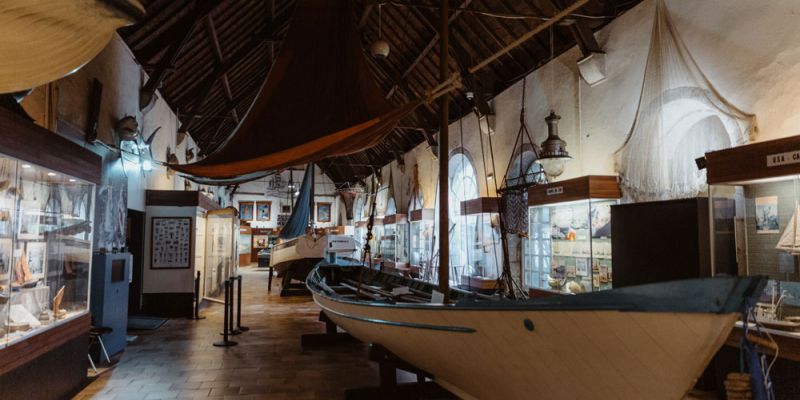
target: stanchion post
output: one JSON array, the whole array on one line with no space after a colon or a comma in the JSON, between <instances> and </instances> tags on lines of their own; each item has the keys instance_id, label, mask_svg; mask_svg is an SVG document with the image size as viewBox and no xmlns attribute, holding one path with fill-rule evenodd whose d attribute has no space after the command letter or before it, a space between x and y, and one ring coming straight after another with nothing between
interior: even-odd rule
<instances>
[{"instance_id":1,"label":"stanchion post","mask_svg":"<svg viewBox=\"0 0 800 400\"><path fill-rule=\"evenodd\" d=\"M214 346L219 347L225 347L237 345L237 342L229 340L229 322L231 317L233 317L229 315L229 304L232 300L230 296L232 295L232 285L230 280L225 282L225 301L224 308L223 331L221 334L223 335L223 340L213 343Z\"/></svg>"},{"instance_id":2,"label":"stanchion post","mask_svg":"<svg viewBox=\"0 0 800 400\"><path fill-rule=\"evenodd\" d=\"M237 293L238 291L237 304L237 330L241 332L249 331L249 327L241 325L241 314L242 292L242 277L243 276L239 275L235 278L238 280L238 288Z\"/></svg>"},{"instance_id":3,"label":"stanchion post","mask_svg":"<svg viewBox=\"0 0 800 400\"><path fill-rule=\"evenodd\" d=\"M238 335L243 332L235 328L234 323L234 317L235 313L234 306L234 282L236 279L236 277L232 276L228 280L230 287L230 300L228 304L230 317L229 322L229 330L231 335Z\"/></svg>"}]
</instances>

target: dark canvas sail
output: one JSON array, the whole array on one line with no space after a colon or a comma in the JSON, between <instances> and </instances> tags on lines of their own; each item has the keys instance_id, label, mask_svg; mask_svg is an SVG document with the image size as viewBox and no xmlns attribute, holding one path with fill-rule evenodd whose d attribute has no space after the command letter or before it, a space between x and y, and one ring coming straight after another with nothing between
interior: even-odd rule
<instances>
[{"instance_id":1,"label":"dark canvas sail","mask_svg":"<svg viewBox=\"0 0 800 400\"><path fill-rule=\"evenodd\" d=\"M311 210L311 199L313 196L313 174L314 169L313 164L309 163L306 168L302 183L292 212L287 222L282 228L279 235L281 239L291 239L303 235L308 226Z\"/></svg>"},{"instance_id":2,"label":"dark canvas sail","mask_svg":"<svg viewBox=\"0 0 800 400\"><path fill-rule=\"evenodd\" d=\"M418 105L419 100L397 108L389 103L377 85L367 64L355 23L352 2L339 0L299 0L296 6L292 22L280 52L260 93L245 118L229 140L217 151L200 161L190 164L169 166L179 172L210 178L232 178L253 172L283 168L329 157L355 153L374 146L394 128L398 122Z\"/></svg>"}]
</instances>

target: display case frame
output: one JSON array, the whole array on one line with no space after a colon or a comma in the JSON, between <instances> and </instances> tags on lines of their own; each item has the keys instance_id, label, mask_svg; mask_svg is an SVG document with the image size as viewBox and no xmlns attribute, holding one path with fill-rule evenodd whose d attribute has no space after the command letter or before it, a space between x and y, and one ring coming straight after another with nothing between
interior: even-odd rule
<instances>
[{"instance_id":1,"label":"display case frame","mask_svg":"<svg viewBox=\"0 0 800 400\"><path fill-rule=\"evenodd\" d=\"M406 214L395 214L384 217L383 222L383 234L380 245L380 251L383 257L383 266L386 270L399 272L405 274L411 274L412 272L409 266L409 250L410 240L409 236L410 232L409 220Z\"/></svg>"},{"instance_id":2,"label":"display case frame","mask_svg":"<svg viewBox=\"0 0 800 400\"><path fill-rule=\"evenodd\" d=\"M94 204L97 185L101 184L102 157L88 149L33 123L28 119L5 108L0 107L0 154L43 172L51 172L58 175L50 178L65 178L64 185L80 183L90 186L90 198L86 200L89 206L81 224L65 223L70 217L64 215L53 218L54 202L47 205L37 219L45 225L53 225L52 229L38 230L51 241L61 241L77 235L83 235L80 253L73 254L63 250L51 251L52 242L46 245L46 260L48 279L55 276L50 274L51 270L60 272L65 281L82 279L86 281L74 290L65 287L61 303L68 302L67 296L82 295L81 307L73 312L11 342L4 338L0 347L0 386L7 389L4 393L9 396L37 393L36 389L41 387L43 377L60 377L39 394L46 392L53 398L67 396L86 376L86 353L91 317L89 311L90 280L94 225ZM26 193L19 193L25 188L10 184L0 183L5 186L4 193L23 198ZM13 229L1 234L12 237L11 249L16 248L15 237L17 230ZM13 208L8 210L9 224L17 210L18 202L15 198ZM46 300L52 310L52 296L48 294ZM63 286L53 285L57 295ZM62 214L67 208L62 201ZM14 264L8 263L7 268L12 269ZM70 270L64 267L71 263ZM30 190L26 196L33 196Z\"/></svg>"},{"instance_id":3,"label":"display case frame","mask_svg":"<svg viewBox=\"0 0 800 400\"><path fill-rule=\"evenodd\" d=\"M410 230L409 257L410 268L421 271L428 267L433 249L435 216L435 210L430 208L414 209L409 212L409 226Z\"/></svg>"},{"instance_id":4,"label":"display case frame","mask_svg":"<svg viewBox=\"0 0 800 400\"><path fill-rule=\"evenodd\" d=\"M797 237L800 197L800 135L778 139L754 143L707 153L704 158L708 186L709 208L711 272L717 274L728 269L740 275L760 275L769 277L768 284L754 308L754 317L780 346L779 358L800 362L800 301L800 261L797 250L791 246L796 240L786 240L786 237ZM743 332L740 321L727 343L733 346L740 346ZM772 372L780 375L795 374L790 364L781 364Z\"/></svg>"},{"instance_id":5,"label":"display case frame","mask_svg":"<svg viewBox=\"0 0 800 400\"><path fill-rule=\"evenodd\" d=\"M203 297L223 302L224 283L227 279L238 274L238 259L239 220L237 210L231 207L208 211L206 215L206 234L204 284Z\"/></svg>"},{"instance_id":6,"label":"display case frame","mask_svg":"<svg viewBox=\"0 0 800 400\"><path fill-rule=\"evenodd\" d=\"M529 227L523 258L523 283L531 289L573 293L610 289L613 283L610 225L610 206L619 202L621 192L617 176L599 176L591 175L552 183L532 186L528 189Z\"/></svg>"},{"instance_id":7,"label":"display case frame","mask_svg":"<svg viewBox=\"0 0 800 400\"><path fill-rule=\"evenodd\" d=\"M460 279L460 288L473 291L490 292L499 289L498 280L502 273L503 260L502 241L499 225L500 199L491 197L481 197L460 202L460 218L465 218L467 236L469 240L467 248L467 265L462 266L461 270L454 271Z\"/></svg>"}]
</instances>

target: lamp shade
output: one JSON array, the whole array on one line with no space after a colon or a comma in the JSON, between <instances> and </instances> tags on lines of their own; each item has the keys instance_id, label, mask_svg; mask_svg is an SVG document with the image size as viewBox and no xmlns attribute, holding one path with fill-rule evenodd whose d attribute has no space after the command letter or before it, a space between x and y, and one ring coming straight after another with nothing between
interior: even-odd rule
<instances>
[{"instance_id":1,"label":"lamp shade","mask_svg":"<svg viewBox=\"0 0 800 400\"><path fill-rule=\"evenodd\" d=\"M541 145L541 151L537 161L541 164L545 171L546 175L550 178L555 178L563 173L567 162L572 159L566 149L566 142L558 136L558 121L562 118L551 110L550 114L545 118L548 128L548 137Z\"/></svg>"}]
</instances>

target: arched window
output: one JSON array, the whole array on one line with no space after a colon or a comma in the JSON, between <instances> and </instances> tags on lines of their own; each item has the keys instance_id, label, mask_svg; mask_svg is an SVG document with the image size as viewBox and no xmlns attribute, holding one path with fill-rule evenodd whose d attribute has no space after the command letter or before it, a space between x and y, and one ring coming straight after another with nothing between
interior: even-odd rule
<instances>
[{"instance_id":1,"label":"arched window","mask_svg":"<svg viewBox=\"0 0 800 400\"><path fill-rule=\"evenodd\" d=\"M461 202L479 197L477 173L469 153L464 149L457 149L452 152L449 161L449 202L448 200L450 229L450 264L457 273L450 277L457 282L459 278L458 274L465 272L467 265L468 245L466 216L461 216Z\"/></svg>"}]
</instances>

